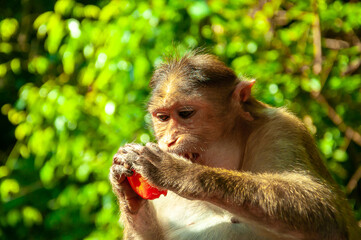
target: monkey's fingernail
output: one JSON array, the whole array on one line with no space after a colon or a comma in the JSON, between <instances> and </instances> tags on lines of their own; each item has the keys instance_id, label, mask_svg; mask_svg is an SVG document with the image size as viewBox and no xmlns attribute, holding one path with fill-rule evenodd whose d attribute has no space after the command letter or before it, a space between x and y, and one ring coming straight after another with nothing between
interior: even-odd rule
<instances>
[{"instance_id":1,"label":"monkey's fingernail","mask_svg":"<svg viewBox=\"0 0 361 240\"><path fill-rule=\"evenodd\" d=\"M124 165L123 165L126 169L130 169L131 167L128 163L124 163Z\"/></svg>"},{"instance_id":2,"label":"monkey's fingernail","mask_svg":"<svg viewBox=\"0 0 361 240\"><path fill-rule=\"evenodd\" d=\"M150 142L146 143L146 146L152 148L158 147L157 146L157 144Z\"/></svg>"}]
</instances>

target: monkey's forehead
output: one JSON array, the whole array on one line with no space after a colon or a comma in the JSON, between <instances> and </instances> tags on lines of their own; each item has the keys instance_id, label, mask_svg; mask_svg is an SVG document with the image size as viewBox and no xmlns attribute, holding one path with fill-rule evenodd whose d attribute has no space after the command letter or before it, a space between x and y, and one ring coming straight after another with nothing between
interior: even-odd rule
<instances>
[{"instance_id":1,"label":"monkey's forehead","mask_svg":"<svg viewBox=\"0 0 361 240\"><path fill-rule=\"evenodd\" d=\"M154 94L163 95L171 94L173 95L177 93L183 94L196 93L199 87L196 86L196 80L172 73L157 85L153 92Z\"/></svg>"},{"instance_id":2,"label":"monkey's forehead","mask_svg":"<svg viewBox=\"0 0 361 240\"><path fill-rule=\"evenodd\" d=\"M197 97L202 97L203 93L202 89L193 85L190 81L186 81L188 80L180 77L178 78L174 76L171 77L164 81L155 88L153 89L152 94L153 98L170 100L177 99L186 99L190 97L192 98Z\"/></svg>"},{"instance_id":3,"label":"monkey's forehead","mask_svg":"<svg viewBox=\"0 0 361 240\"><path fill-rule=\"evenodd\" d=\"M152 113L152 112L163 111L170 111L174 109L185 107L185 108L189 107L196 108L204 108L208 106L209 102L205 100L205 98L199 94L191 94L185 95L187 94L173 93L175 94L164 95L158 94L160 95L153 95L150 100L148 104L148 111Z\"/></svg>"}]
</instances>

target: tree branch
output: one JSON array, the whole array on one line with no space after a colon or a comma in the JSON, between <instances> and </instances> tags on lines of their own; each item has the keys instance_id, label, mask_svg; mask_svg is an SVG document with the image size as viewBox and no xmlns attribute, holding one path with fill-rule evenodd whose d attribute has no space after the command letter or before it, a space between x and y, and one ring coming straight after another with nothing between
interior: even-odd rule
<instances>
[{"instance_id":1,"label":"tree branch","mask_svg":"<svg viewBox=\"0 0 361 240\"><path fill-rule=\"evenodd\" d=\"M321 39L320 20L318 12L317 1L318 0L314 0L313 2L314 20L312 26L313 39L314 59L313 71L317 76L322 70L322 56Z\"/></svg>"},{"instance_id":2,"label":"tree branch","mask_svg":"<svg viewBox=\"0 0 361 240\"><path fill-rule=\"evenodd\" d=\"M350 47L350 45L347 41L336 39L326 38L324 39L325 43L325 47L330 49L337 50L348 48Z\"/></svg>"},{"instance_id":3,"label":"tree branch","mask_svg":"<svg viewBox=\"0 0 361 240\"><path fill-rule=\"evenodd\" d=\"M361 60L360 58L356 60L351 62L348 66L346 70L341 73L341 76L343 76L351 74L359 68L361 64Z\"/></svg>"},{"instance_id":4,"label":"tree branch","mask_svg":"<svg viewBox=\"0 0 361 240\"><path fill-rule=\"evenodd\" d=\"M348 194L352 192L356 187L358 182L361 178L361 167L359 167L353 175L349 181L346 187L346 190Z\"/></svg>"},{"instance_id":5,"label":"tree branch","mask_svg":"<svg viewBox=\"0 0 361 240\"><path fill-rule=\"evenodd\" d=\"M324 96L319 92L311 92L311 96L319 103L327 108L327 112L328 116L333 122L340 130L342 132L345 134L345 137L353 141L360 146L361 146L361 135L357 131L350 127L345 124L343 120L329 104Z\"/></svg>"}]
</instances>

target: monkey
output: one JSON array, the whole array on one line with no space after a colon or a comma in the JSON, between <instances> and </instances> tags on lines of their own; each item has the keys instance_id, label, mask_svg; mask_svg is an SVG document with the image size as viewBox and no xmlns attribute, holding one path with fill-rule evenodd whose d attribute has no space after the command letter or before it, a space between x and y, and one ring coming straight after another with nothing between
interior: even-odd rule
<instances>
[{"instance_id":1,"label":"monkey","mask_svg":"<svg viewBox=\"0 0 361 240\"><path fill-rule=\"evenodd\" d=\"M148 143L144 146L133 142L120 148L114 156L109 176L114 193L117 197L124 226L124 239L170 239L174 240L245 239L249 240L270 239L297 239L318 240L361 239L360 231L347 200L337 184L332 178L322 160L313 138L303 123L294 115L284 108L275 108L259 101L250 92L255 81L239 78L234 72L215 56L207 53L190 52L182 57L167 58L165 62L156 68L150 81L151 95L148 106L152 126L157 143ZM126 177L133 174L132 170L138 172L153 186L168 191L167 195L154 200L146 200L137 195L130 187Z\"/></svg>"}]
</instances>

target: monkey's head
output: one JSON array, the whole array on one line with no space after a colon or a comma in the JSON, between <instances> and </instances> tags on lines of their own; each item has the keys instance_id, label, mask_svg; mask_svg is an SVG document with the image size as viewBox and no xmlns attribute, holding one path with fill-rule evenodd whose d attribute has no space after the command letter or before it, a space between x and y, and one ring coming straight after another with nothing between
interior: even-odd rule
<instances>
[{"instance_id":1,"label":"monkey's head","mask_svg":"<svg viewBox=\"0 0 361 240\"><path fill-rule=\"evenodd\" d=\"M251 116L243 110L242 104L248 100L253 82L240 81L232 70L214 56L206 54L189 54L180 59L170 59L155 70L150 83L152 90L152 95L148 105L148 110L152 117L152 123L156 138L161 149L181 155L195 162L208 165L213 155L212 149L220 149L221 145L227 141L237 127L244 122L252 120Z\"/></svg>"}]
</instances>

